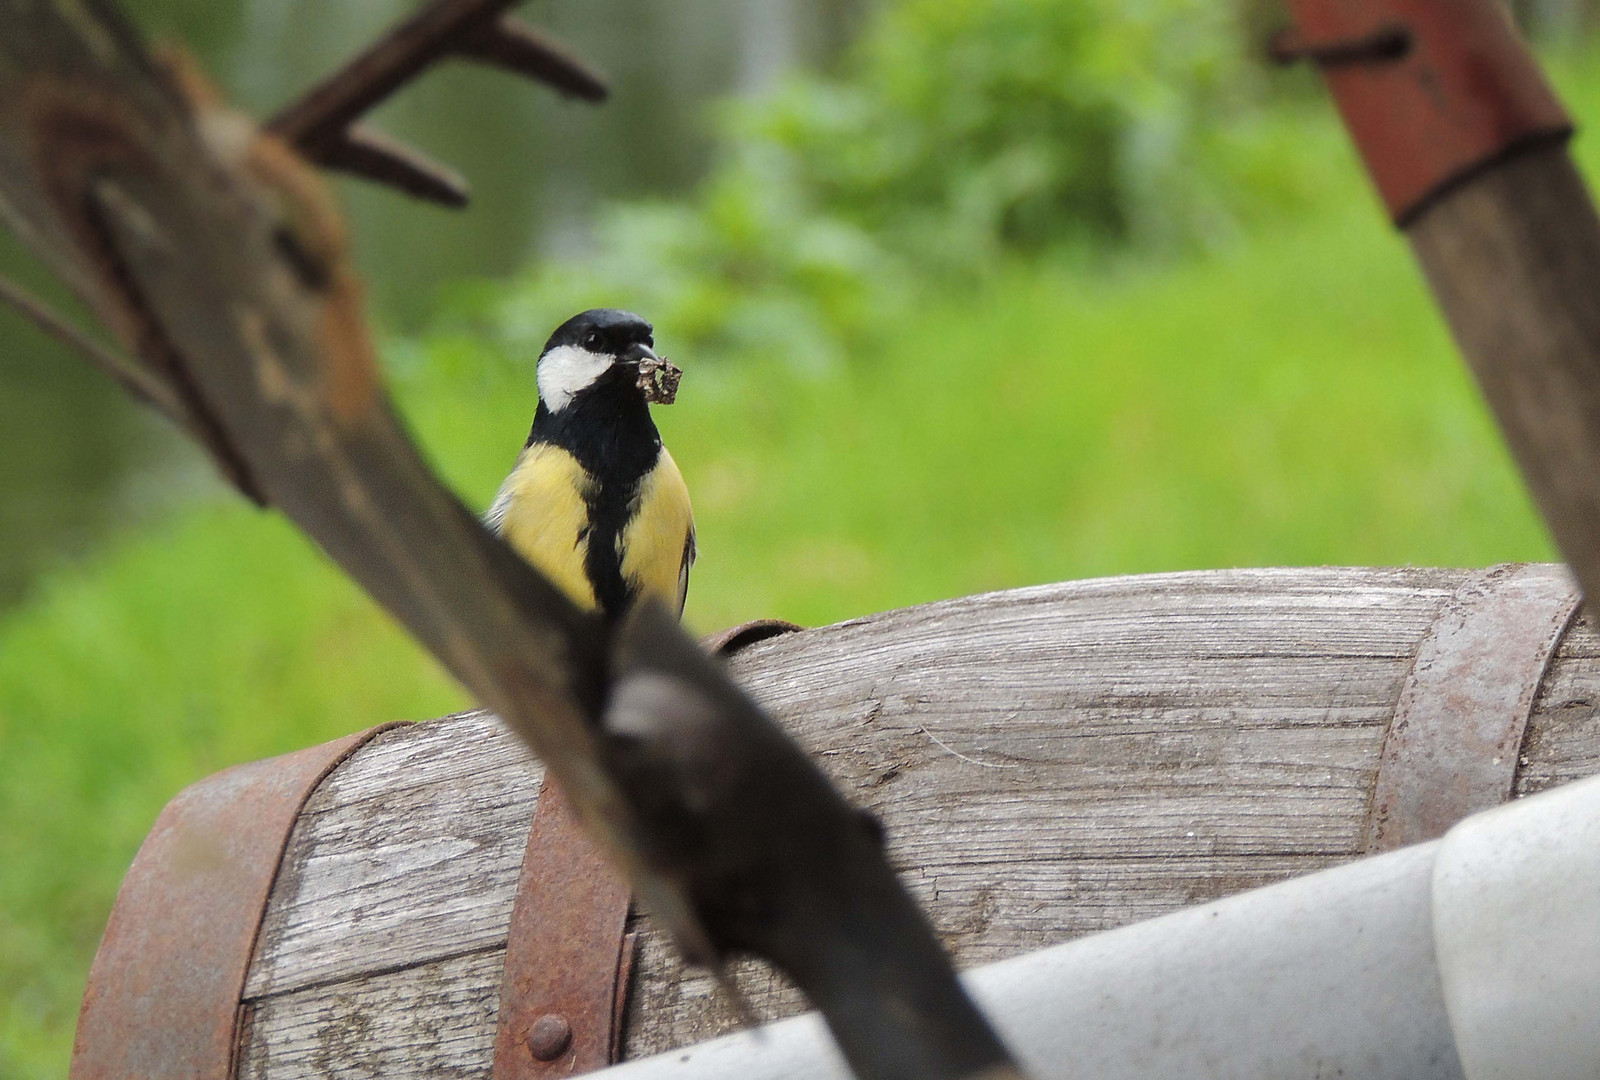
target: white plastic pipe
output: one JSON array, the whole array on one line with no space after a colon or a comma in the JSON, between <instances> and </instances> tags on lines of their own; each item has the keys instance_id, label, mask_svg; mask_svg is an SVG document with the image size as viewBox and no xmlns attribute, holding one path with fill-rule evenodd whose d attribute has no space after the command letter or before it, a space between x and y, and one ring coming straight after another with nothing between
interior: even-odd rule
<instances>
[{"instance_id":1,"label":"white plastic pipe","mask_svg":"<svg viewBox=\"0 0 1600 1080\"><path fill-rule=\"evenodd\" d=\"M1433 913L1436 954L1457 1049L1468 1080L1596 1080L1600 1075L1600 778L1594 778L1469 818L1442 839L1433 874Z\"/></svg>"},{"instance_id":2,"label":"white plastic pipe","mask_svg":"<svg viewBox=\"0 0 1600 1080\"><path fill-rule=\"evenodd\" d=\"M976 969L964 979L1025 1068L1037 1080L1256 1080L1343 1077L1383 1080L1591 1080L1600 1077L1600 777L1473 816L1441 839ZM819 1018L813 1014L604 1070L603 1080L846 1080L850 1075Z\"/></svg>"}]
</instances>

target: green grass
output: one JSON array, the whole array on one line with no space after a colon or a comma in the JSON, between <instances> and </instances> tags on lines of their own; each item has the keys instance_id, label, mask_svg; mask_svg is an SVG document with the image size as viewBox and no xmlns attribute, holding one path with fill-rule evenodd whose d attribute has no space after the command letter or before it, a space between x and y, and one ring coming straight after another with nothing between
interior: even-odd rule
<instances>
[{"instance_id":1,"label":"green grass","mask_svg":"<svg viewBox=\"0 0 1600 1080\"><path fill-rule=\"evenodd\" d=\"M187 782L236 762L264 757L371 724L369 717L422 716L447 710L461 700L456 688L361 596L303 544L282 520L232 507L199 509L123 544L82 577L53 580L35 602L0 623L0 950L0 1078L63 1077L83 979L121 875L164 800Z\"/></svg>"},{"instance_id":2,"label":"green grass","mask_svg":"<svg viewBox=\"0 0 1600 1080\"><path fill-rule=\"evenodd\" d=\"M1552 550L1400 242L1383 224L1345 149L1332 150L1328 198L1310 221L1242 241L1221 256L1164 267L1012 268L973 290L923 289L914 310L886 314L882 349L831 371L800 373L778 356L710 369L680 355L687 372L679 403L659 418L696 498L702 550L687 617L701 631L762 614L813 623L975 591L1110 573L1266 564L1476 564L1552 557ZM233 762L271 755L393 718L425 718L464 704L463 694L281 520L230 501L200 506L119 542L85 569L46 580L29 603L0 619L0 1077L23 1079L63 1076L84 975L119 878L160 806L183 784ZM475 506L487 500L523 438L533 398L532 357L505 355L492 334L454 333L390 349L407 415L443 470Z\"/></svg>"}]
</instances>

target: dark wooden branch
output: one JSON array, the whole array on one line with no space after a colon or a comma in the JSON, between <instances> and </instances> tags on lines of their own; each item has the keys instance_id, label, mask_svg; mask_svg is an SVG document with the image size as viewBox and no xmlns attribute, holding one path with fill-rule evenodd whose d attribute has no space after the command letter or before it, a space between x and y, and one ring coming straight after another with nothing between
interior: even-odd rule
<instances>
[{"instance_id":1,"label":"dark wooden branch","mask_svg":"<svg viewBox=\"0 0 1600 1080\"><path fill-rule=\"evenodd\" d=\"M457 175L396 142L369 131L359 132L353 126L362 116L441 59L452 55L493 65L549 85L568 95L592 101L604 100L608 91L602 78L565 49L505 12L521 0L434 0L272 118L267 128L319 164L391 186L412 195L454 207L466 204L467 186Z\"/></svg>"},{"instance_id":2,"label":"dark wooden branch","mask_svg":"<svg viewBox=\"0 0 1600 1080\"><path fill-rule=\"evenodd\" d=\"M338 216L311 169L286 147L150 62L104 0L0 0L0 214L92 301L182 408L234 481L291 518L541 756L590 829L625 868L641 897L699 960L714 964L732 950L751 950L784 965L831 1020L847 1057L865 1078L944 1080L975 1074L1015 1075L1002 1046L961 990L948 961L887 865L871 829L674 623L646 609L623 635L577 608L494 535L437 480L401 428L381 384ZM350 117L362 95L349 91L324 115Z\"/></svg>"}]
</instances>

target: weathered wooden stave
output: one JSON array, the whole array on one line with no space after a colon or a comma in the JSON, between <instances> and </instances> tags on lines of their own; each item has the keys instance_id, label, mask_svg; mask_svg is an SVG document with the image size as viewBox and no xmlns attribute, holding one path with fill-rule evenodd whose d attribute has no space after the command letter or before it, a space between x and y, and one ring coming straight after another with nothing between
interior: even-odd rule
<instances>
[{"instance_id":1,"label":"weathered wooden stave","mask_svg":"<svg viewBox=\"0 0 1600 1080\"><path fill-rule=\"evenodd\" d=\"M1356 857L1384 735L1418 643L1468 571L1315 569L1178 574L1048 586L897 611L752 646L733 660L733 670L841 783L888 824L894 859L962 964L976 964ZM324 781L297 824L251 965L239 1075L257 1080L312 1076L488 1076L505 934L540 770L490 719L470 715L385 733ZM1529 723L1517 793L1600 771L1600 641L1580 619L1560 643ZM646 919L627 1025L627 1057L697 1040L735 1023L705 976L682 971ZM800 1009L799 996L757 965L739 964L735 978L761 1018Z\"/></svg>"}]
</instances>

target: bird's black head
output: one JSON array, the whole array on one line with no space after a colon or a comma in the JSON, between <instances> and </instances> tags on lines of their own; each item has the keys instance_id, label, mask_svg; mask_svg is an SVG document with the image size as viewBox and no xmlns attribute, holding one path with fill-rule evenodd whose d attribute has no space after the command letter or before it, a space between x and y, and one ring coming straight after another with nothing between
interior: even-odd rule
<instances>
[{"instance_id":1,"label":"bird's black head","mask_svg":"<svg viewBox=\"0 0 1600 1080\"><path fill-rule=\"evenodd\" d=\"M654 359L652 326L638 315L615 309L592 309L572 317L554 331L540 356L537 377L541 403L550 413L559 413L576 399L595 389L633 387L643 401L642 391L637 390L640 360Z\"/></svg>"}]
</instances>

